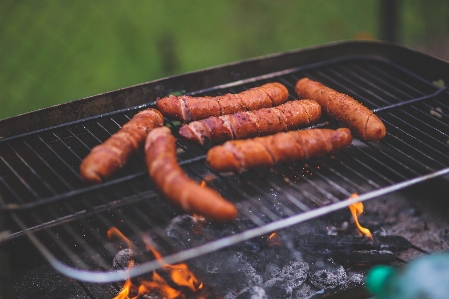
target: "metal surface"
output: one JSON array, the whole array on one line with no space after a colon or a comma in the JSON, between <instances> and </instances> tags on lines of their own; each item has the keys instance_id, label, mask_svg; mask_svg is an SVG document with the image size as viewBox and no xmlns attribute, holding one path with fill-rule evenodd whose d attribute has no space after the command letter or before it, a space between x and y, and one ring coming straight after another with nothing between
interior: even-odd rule
<instances>
[{"instance_id":1,"label":"metal surface","mask_svg":"<svg viewBox=\"0 0 449 299\"><path fill-rule=\"evenodd\" d=\"M79 163L92 147L104 141L141 109L154 106L153 102L71 121L62 122L56 126L18 134L0 139L0 179L1 211L10 215L18 226L3 242L11 241L25 234L55 268L66 275L82 281L102 282L115 281L149 272L161 266L161 260L151 260L128 271L114 271L111 262L117 252L127 246L126 242L107 238L107 232L113 226L133 241L134 250L145 250L149 245L160 251L166 263L175 263L223 248L345 207L352 202L368 200L437 177L446 177L449 172L449 93L447 88L435 85L432 80L441 79L439 71L449 68L446 63L426 57L415 62L421 67L406 68L396 61L377 55L370 55L371 50L364 55L341 55L341 47L335 59L315 61L321 57L317 54L311 64L290 65L284 69L267 68L267 72L236 81L231 80L199 90L188 90L191 95L216 95L228 92L237 92L271 81L281 82L288 87L291 99L295 98L293 88L298 79L307 76L337 90L351 95L374 111L386 123L387 135L380 143L366 143L355 138L351 146L341 152L308 161L248 171L241 174L222 174L212 172L204 160L209 144L202 147L178 140L178 158L185 171L198 182L203 180L237 205L240 213L238 221L222 224L206 224L223 233L218 235L204 231L200 236L184 236L187 240L171 238L165 230L176 216L182 214L157 193L145 169L143 153L132 159L129 164L104 184L91 186L83 182L78 174ZM232 70L232 65L196 74L198 80L211 72L220 72ZM283 57L282 66L288 64L288 54L267 58L267 63ZM326 119L318 125L337 129L338 124ZM178 123L166 119L166 124L177 135ZM397 48L389 46L385 48L375 45L383 49L380 53ZM264 60L254 60L257 70ZM354 193L359 195L358 199L347 200ZM429 68L438 65L435 75ZM250 61L236 67L251 66ZM412 53L404 49L404 57ZM312 50L303 55L312 55ZM430 62L427 67L421 63Z\"/></svg>"}]
</instances>

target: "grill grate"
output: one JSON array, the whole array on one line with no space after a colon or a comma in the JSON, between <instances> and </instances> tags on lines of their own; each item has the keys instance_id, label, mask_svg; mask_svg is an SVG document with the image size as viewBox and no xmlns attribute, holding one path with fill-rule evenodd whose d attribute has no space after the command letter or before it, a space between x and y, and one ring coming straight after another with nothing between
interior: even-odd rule
<instances>
[{"instance_id":1,"label":"grill grate","mask_svg":"<svg viewBox=\"0 0 449 299\"><path fill-rule=\"evenodd\" d=\"M350 56L286 70L190 93L192 95L217 95L229 92L234 93L272 81L282 82L289 90L291 99L295 99L294 86L298 79L307 76L341 92L351 95L376 113L384 122L387 128L387 135L380 143L366 143L355 138L350 147L341 152L308 161L247 171L241 174L222 174L212 172L205 162L205 155L211 144L200 146L178 140L178 158L185 172L198 182L203 180L237 205L240 215L240 220L224 224L210 224L219 226L223 234L218 236L204 234L185 242L168 237L164 229L175 216L182 213L159 196L146 171L143 152L130 160L128 165L103 184L96 186L85 185L78 173L79 164L92 147L104 141L143 108L154 106L154 102L7 138L0 140L0 211L11 215L19 227L5 241L26 234L56 269L71 277L84 281L101 282L121 280L128 275L135 276L160 268L160 262L152 260L129 271L114 271L111 260L126 245L121 241L107 239L107 231L112 227L116 227L142 250L149 244L162 252L167 263L175 263L207 253L340 209L352 202L346 199L356 192L361 202L449 172L449 93L447 87L441 88L416 74L390 61L368 57ZM314 127L339 128L337 123L325 118ZM176 136L180 123L166 119L166 123Z\"/></svg>"}]
</instances>

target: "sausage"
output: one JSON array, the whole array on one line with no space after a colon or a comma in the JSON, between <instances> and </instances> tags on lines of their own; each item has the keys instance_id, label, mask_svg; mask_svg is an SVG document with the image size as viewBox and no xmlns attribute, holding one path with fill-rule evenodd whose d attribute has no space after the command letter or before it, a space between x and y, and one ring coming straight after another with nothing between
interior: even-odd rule
<instances>
[{"instance_id":1,"label":"sausage","mask_svg":"<svg viewBox=\"0 0 449 299\"><path fill-rule=\"evenodd\" d=\"M240 172L247 169L272 166L277 163L293 162L299 160L305 160L341 150L349 146L352 141L352 135L350 130L346 128L340 128L336 130L328 129L312 129L296 131L282 132L272 135L261 137L257 137L252 139L227 141L222 145L215 146L208 151L206 159L208 163L214 171L221 172Z\"/></svg>"},{"instance_id":2,"label":"sausage","mask_svg":"<svg viewBox=\"0 0 449 299\"><path fill-rule=\"evenodd\" d=\"M228 140L254 137L263 135L267 135L299 128L315 123L321 116L321 107L317 102L310 100L294 100L275 107L258 109L253 111L237 112L238 113L217 117L213 117L185 124L179 130L180 135L183 139L201 144L203 144L207 137L211 142L218 143Z\"/></svg>"},{"instance_id":3,"label":"sausage","mask_svg":"<svg viewBox=\"0 0 449 299\"><path fill-rule=\"evenodd\" d=\"M156 104L158 109L166 116L185 122L189 122L193 120L197 120L204 119L211 116L217 116L230 114L242 111L253 110L275 106L285 103L288 99L289 94L287 88L279 83L275 82L265 84L259 87L255 87L236 94L227 94L220 96L213 96L198 97L186 96L177 96L171 95L158 100Z\"/></svg>"},{"instance_id":4,"label":"sausage","mask_svg":"<svg viewBox=\"0 0 449 299\"><path fill-rule=\"evenodd\" d=\"M161 127L153 130L148 134L145 143L145 150L146 162L150 176L162 194L172 202L183 209L184 211L196 213L212 220L223 221L227 221L236 218L237 214L236 207L230 202L226 200L216 191L206 186L202 186L187 176L177 162L176 149L176 140L167 127Z\"/></svg>"},{"instance_id":5,"label":"sausage","mask_svg":"<svg viewBox=\"0 0 449 299\"><path fill-rule=\"evenodd\" d=\"M131 155L138 151L143 144L146 136L149 131L156 127L162 126L164 122L163 116L158 110L149 108L138 113L117 132L110 137L103 143L94 147L91 151L83 160L80 166L80 175L86 181L92 183L99 183L104 179L112 175L115 171L124 166Z\"/></svg>"},{"instance_id":6,"label":"sausage","mask_svg":"<svg viewBox=\"0 0 449 299\"><path fill-rule=\"evenodd\" d=\"M369 141L378 141L384 138L386 134L386 128L382 121L369 109L349 96L336 91L308 78L304 78L299 80L298 80L295 86L295 90L299 97L302 98L313 99L319 103L327 114L341 123L348 127L360 137L364 140Z\"/></svg>"}]
</instances>

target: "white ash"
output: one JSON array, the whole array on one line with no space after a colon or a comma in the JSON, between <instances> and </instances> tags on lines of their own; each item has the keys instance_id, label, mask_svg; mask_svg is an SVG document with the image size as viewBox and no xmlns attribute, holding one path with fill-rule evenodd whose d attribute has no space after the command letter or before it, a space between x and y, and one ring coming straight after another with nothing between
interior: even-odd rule
<instances>
[{"instance_id":1,"label":"white ash","mask_svg":"<svg viewBox=\"0 0 449 299\"><path fill-rule=\"evenodd\" d=\"M302 285L306 279L308 275L309 270L309 266L308 263L300 261L290 261L287 265L283 266L282 271L281 269L280 278L281 278L287 282L292 288L296 288Z\"/></svg>"},{"instance_id":2,"label":"white ash","mask_svg":"<svg viewBox=\"0 0 449 299\"><path fill-rule=\"evenodd\" d=\"M256 286L252 287L251 287L243 289L234 299L269 299L266 294L265 290L263 288Z\"/></svg>"},{"instance_id":3,"label":"white ash","mask_svg":"<svg viewBox=\"0 0 449 299\"><path fill-rule=\"evenodd\" d=\"M327 231L327 235L337 235L348 230L349 226L349 225L348 221L345 221L340 224L342 225L336 226L329 226L328 230Z\"/></svg>"},{"instance_id":4,"label":"white ash","mask_svg":"<svg viewBox=\"0 0 449 299\"><path fill-rule=\"evenodd\" d=\"M312 285L319 289L334 288L344 284L347 282L347 277L345 269L340 265L334 268L328 267L312 271L309 274L309 280Z\"/></svg>"},{"instance_id":5,"label":"white ash","mask_svg":"<svg viewBox=\"0 0 449 299\"><path fill-rule=\"evenodd\" d=\"M262 276L265 282L266 281L279 277L281 272L281 268L276 264L272 263L268 263Z\"/></svg>"},{"instance_id":6,"label":"white ash","mask_svg":"<svg viewBox=\"0 0 449 299\"><path fill-rule=\"evenodd\" d=\"M131 261L133 261L134 263L135 258L135 254L133 250L131 249L123 249L116 254L113 260L113 267L118 270L121 270L129 267Z\"/></svg>"},{"instance_id":7,"label":"white ash","mask_svg":"<svg viewBox=\"0 0 449 299\"><path fill-rule=\"evenodd\" d=\"M292 299L304 299L317 293L317 290L312 286L306 283L304 283L298 288L293 290L292 297Z\"/></svg>"},{"instance_id":8,"label":"white ash","mask_svg":"<svg viewBox=\"0 0 449 299\"><path fill-rule=\"evenodd\" d=\"M201 268L206 270L206 273L235 273L240 272L244 274L246 279L246 284L248 287L259 286L261 285L263 281L262 276L258 275L255 269L243 257L243 253L237 252L221 251L223 252L216 252L213 254L205 256L198 260L198 264Z\"/></svg>"},{"instance_id":9,"label":"white ash","mask_svg":"<svg viewBox=\"0 0 449 299\"><path fill-rule=\"evenodd\" d=\"M115 256L113 260L113 265L114 269L118 270L122 270L130 267L131 266L133 267L142 264L151 259L151 258L148 252L140 251L135 251L131 249L123 249L118 252Z\"/></svg>"},{"instance_id":10,"label":"white ash","mask_svg":"<svg viewBox=\"0 0 449 299\"><path fill-rule=\"evenodd\" d=\"M359 273L356 273L352 275L348 278L348 282L352 285L350 286L364 285L364 281L365 277L364 275Z\"/></svg>"}]
</instances>

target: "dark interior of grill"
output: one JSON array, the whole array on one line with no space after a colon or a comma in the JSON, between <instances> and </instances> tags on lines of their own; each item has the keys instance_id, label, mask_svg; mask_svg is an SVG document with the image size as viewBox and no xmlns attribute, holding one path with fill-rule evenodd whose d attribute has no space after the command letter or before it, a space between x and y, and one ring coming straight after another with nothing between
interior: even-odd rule
<instances>
[{"instance_id":1,"label":"dark interior of grill","mask_svg":"<svg viewBox=\"0 0 449 299\"><path fill-rule=\"evenodd\" d=\"M449 168L449 93L444 80L432 80L391 60L372 56L346 55L341 57L303 65L189 92L189 96L235 93L269 82L280 82L289 89L290 99L295 99L294 85L301 77L308 77L355 98L377 114L387 126L387 136L378 143L364 142L355 137L351 146L343 151L305 161L246 171L239 173L214 173L205 161L205 154L214 144L197 145L178 139L178 161L190 177L219 191L223 197L235 203L239 211L238 220L219 224L203 220L197 215L188 215L168 202L158 193L147 172L143 152L132 158L126 166L101 185L92 186L83 182L78 173L80 162L94 146L104 141L141 110L155 105L154 99L144 104L97 115L7 137L0 139L0 187L2 216L8 221L9 234L0 243L5 250L15 252L13 280L15 284L30 285L38 276L42 285L49 284L48 289L56 289L90 298L113 298L121 288L126 277L137 279L154 272L163 273L164 268L149 247L161 254L168 265L185 262L204 282L203 298L243 298L245 291L260 284L251 280L245 272L230 273L216 265L216 259L229 261L241 256L265 282L281 267L273 261L272 272L262 260L258 267L248 261L263 257L273 260L266 252L307 261L309 267L330 260L337 262L334 275L345 264L345 287L335 289L333 283L313 284L311 271L305 283L289 289L276 280L264 289L274 292L271 299L290 291L298 298L314 295L318 298L332 298L345 288L357 293L360 298L368 298L363 286L363 276L372 264L384 263L400 265L420 254L449 249L448 225L441 214L449 206L443 195L447 187ZM406 238L406 250L392 249L391 254L378 248L365 247L366 237L359 236L347 208L347 200L354 193L366 204L365 213L359 220L368 222L377 242L389 235ZM418 228L414 234L383 219L389 213L396 217L408 212L411 220L435 214L434 225L440 238L436 245L427 243L425 226ZM300 248L305 244L325 242L333 244L338 236L350 237L352 248ZM110 233L112 227L132 242L137 265L127 272L127 266L116 262L121 258L129 262L129 242ZM314 127L339 128L339 124L325 116ZM179 122L167 118L164 123L178 136ZM397 200L396 213L385 208ZM218 268L217 272L201 269L205 264ZM28 298L27 286L20 290L21 298ZM193 298L199 295L183 288L179 288ZM421 198L431 197L427 204L420 203ZM269 240L274 232L279 243ZM24 279L17 278L24 270L26 274ZM58 279L64 288L56 287ZM282 265L292 262L283 260Z\"/></svg>"}]
</instances>

